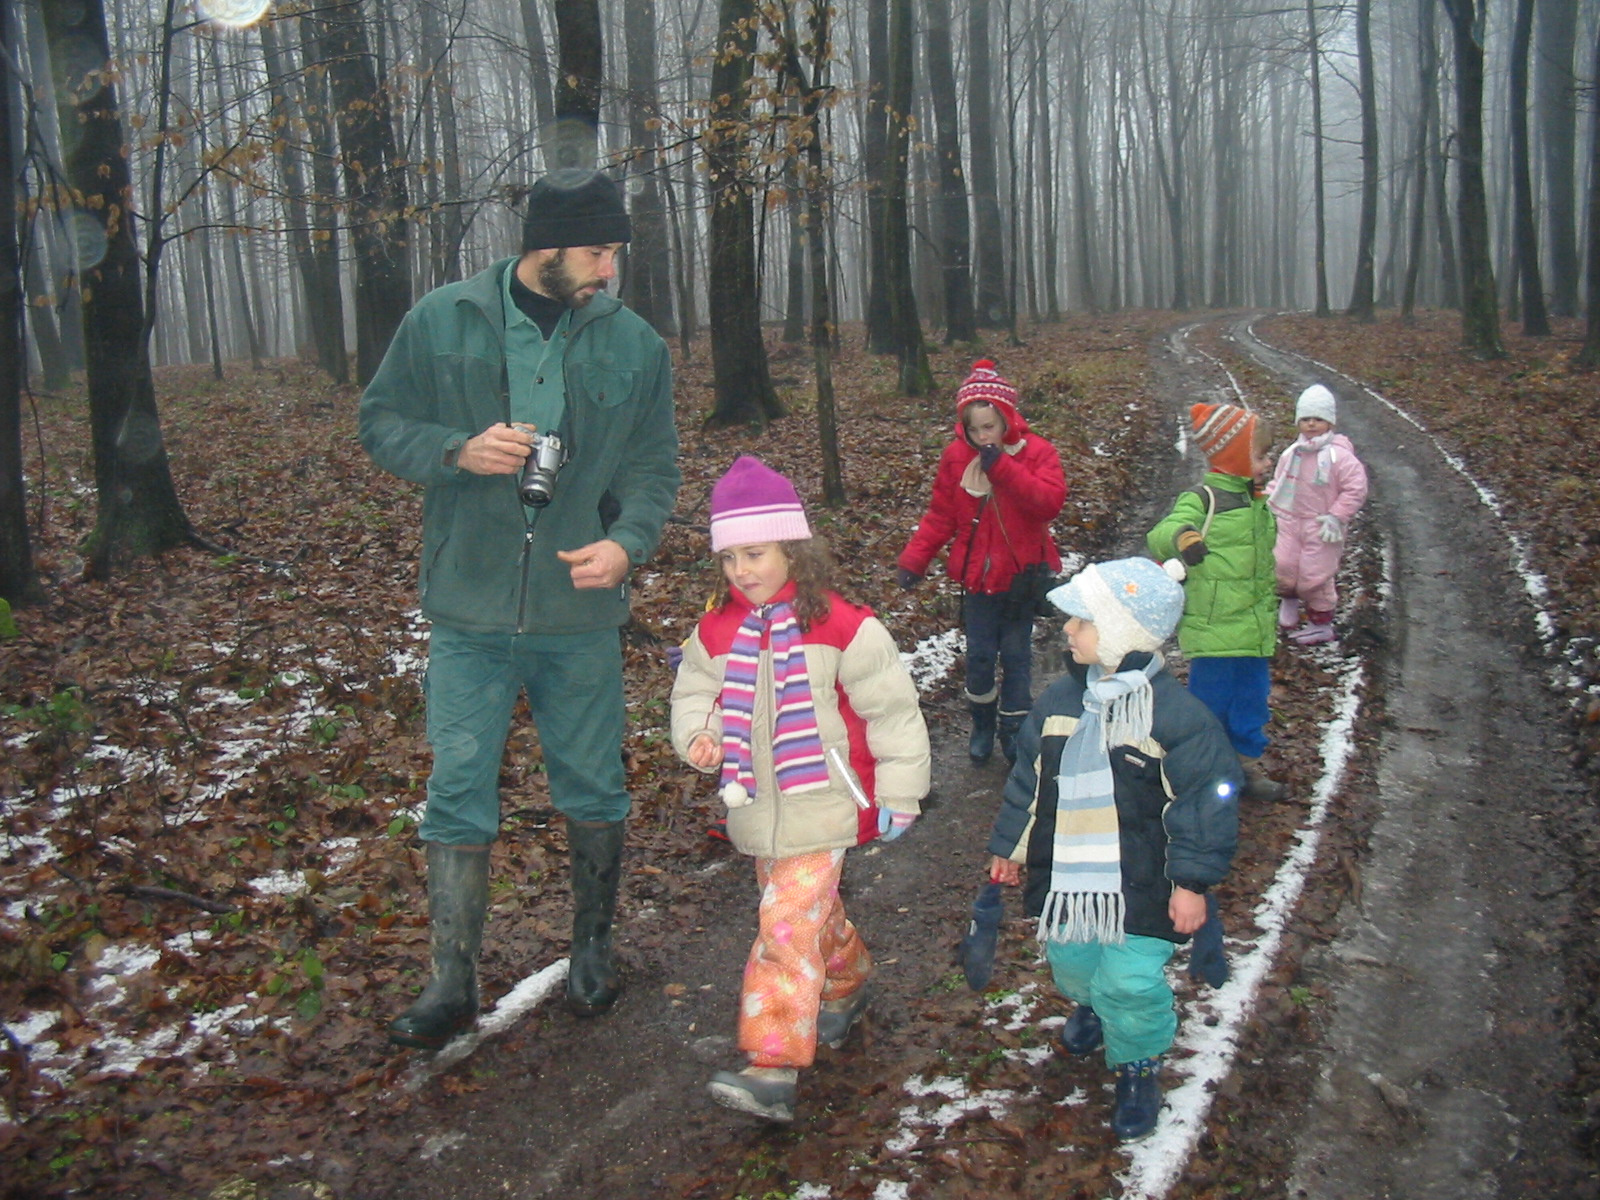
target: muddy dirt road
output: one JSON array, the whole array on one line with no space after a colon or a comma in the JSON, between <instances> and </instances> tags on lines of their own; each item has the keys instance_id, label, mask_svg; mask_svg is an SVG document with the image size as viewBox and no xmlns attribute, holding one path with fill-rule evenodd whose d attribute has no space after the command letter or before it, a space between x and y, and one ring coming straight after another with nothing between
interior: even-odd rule
<instances>
[{"instance_id":1,"label":"muddy dirt road","mask_svg":"<svg viewBox=\"0 0 1600 1200\"><path fill-rule=\"evenodd\" d=\"M1375 484L1363 535L1380 541L1388 594L1378 623L1345 652L1367 656L1383 712L1361 726L1366 762L1346 841L1369 852L1339 876L1349 895L1330 939L1300 938L1273 986L1311 986L1332 1002L1289 1023L1258 1022L1235 1078L1218 1088L1220 1120L1252 1131L1219 1157L1217 1130L1200 1143L1207 1170L1180 1179L1169 1194L1448 1198L1594 1195L1592 1168L1569 1147L1573 1116L1563 1109L1562 935L1577 791L1547 744L1558 718L1535 653L1532 615L1493 518L1422 433L1346 382L1254 339L1245 320L1229 325L1236 346L1279 377L1286 395L1319 378L1340 394L1342 425L1365 456ZM1103 1069L1053 1058L1045 1045L1067 1007L1038 990L1026 922L1009 923L997 979L1016 992L998 1001L970 995L953 974L952 944L983 867L982 849L1003 769L966 761L962 715L951 703L933 717L936 789L923 820L899 843L853 853L844 879L851 912L879 960L876 1001L862 1032L803 1076L797 1125L780 1131L744 1123L710 1103L703 1085L712 1068L736 1065L732 1040L740 965L755 928L749 863L710 842L698 862L658 864L637 844L618 937L628 991L608 1019L582 1023L546 1003L462 1061L397 1094L395 1114L372 1114L345 1162L321 1166L341 1194L360 1197L927 1197L1120 1194L1128 1158L1107 1132ZM1189 402L1232 398L1227 373L1180 329L1151 350L1163 419L1140 496L1132 497L1111 553L1141 552L1143 532L1200 467L1173 452ZM1008 1003L1027 1018L1006 1022Z\"/></svg>"}]
</instances>

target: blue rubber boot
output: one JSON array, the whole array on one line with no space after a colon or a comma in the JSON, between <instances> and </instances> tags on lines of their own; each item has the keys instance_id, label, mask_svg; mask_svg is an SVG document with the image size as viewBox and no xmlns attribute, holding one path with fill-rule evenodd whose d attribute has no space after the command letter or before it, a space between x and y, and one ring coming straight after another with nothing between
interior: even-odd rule
<instances>
[{"instance_id":1,"label":"blue rubber boot","mask_svg":"<svg viewBox=\"0 0 1600 1200\"><path fill-rule=\"evenodd\" d=\"M1113 1131L1120 1140L1125 1142L1143 1139L1152 1133L1157 1123L1162 1102L1162 1091L1160 1080L1161 1058L1153 1057L1120 1064L1116 1068L1116 1100L1111 1122Z\"/></svg>"},{"instance_id":2,"label":"blue rubber boot","mask_svg":"<svg viewBox=\"0 0 1600 1200\"><path fill-rule=\"evenodd\" d=\"M1100 1049L1104 1043L1102 1021L1089 1005L1079 1005L1065 1024L1059 1036L1060 1045L1068 1053L1074 1055L1085 1055Z\"/></svg>"}]
</instances>

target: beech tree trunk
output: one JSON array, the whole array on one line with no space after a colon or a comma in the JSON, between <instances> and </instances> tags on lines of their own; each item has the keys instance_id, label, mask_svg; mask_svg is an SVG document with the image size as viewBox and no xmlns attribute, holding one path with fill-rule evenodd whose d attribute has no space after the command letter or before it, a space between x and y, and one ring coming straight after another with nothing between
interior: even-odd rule
<instances>
[{"instance_id":1,"label":"beech tree trunk","mask_svg":"<svg viewBox=\"0 0 1600 1200\"><path fill-rule=\"evenodd\" d=\"M21 436L21 400L25 375L26 351L23 336L23 270L16 223L18 166L13 157L13 118L20 109L16 74L0 65L0 601L14 608L43 599L33 560L28 522ZM16 55L9 21L0 16L0 58L11 59Z\"/></svg>"},{"instance_id":2,"label":"beech tree trunk","mask_svg":"<svg viewBox=\"0 0 1600 1200\"><path fill-rule=\"evenodd\" d=\"M598 0L554 0L559 60L554 97L556 126L553 138L546 140L546 163L553 168L577 167L592 168L598 163L600 109L604 69L602 30Z\"/></svg>"},{"instance_id":3,"label":"beech tree trunk","mask_svg":"<svg viewBox=\"0 0 1600 1200\"><path fill-rule=\"evenodd\" d=\"M88 0L80 5L45 4L45 28L54 68L62 84L56 93L67 178L84 213L89 214L105 236L101 255L83 271L83 313L91 430L98 505L96 523L85 545L86 574L104 579L128 558L154 554L189 543L194 534L174 489L156 405L149 356L149 330L134 237L132 185L113 77L102 0ZM86 46L97 55L84 74Z\"/></svg>"},{"instance_id":4,"label":"beech tree trunk","mask_svg":"<svg viewBox=\"0 0 1600 1200\"><path fill-rule=\"evenodd\" d=\"M1517 0L1509 69L1509 92L1511 147L1511 169L1513 180L1514 232L1522 307L1522 333L1531 336L1549 336L1550 328L1543 294L1529 157L1527 109L1528 103L1528 63L1534 14L1534 0Z\"/></svg>"},{"instance_id":5,"label":"beech tree trunk","mask_svg":"<svg viewBox=\"0 0 1600 1200\"><path fill-rule=\"evenodd\" d=\"M1355 274L1347 315L1364 322L1376 320L1374 297L1375 285L1374 264L1379 195L1379 134L1371 33L1371 0L1358 0L1356 12L1356 34L1358 58L1361 128L1362 185Z\"/></svg>"},{"instance_id":6,"label":"beech tree trunk","mask_svg":"<svg viewBox=\"0 0 1600 1200\"><path fill-rule=\"evenodd\" d=\"M627 0L624 10L624 34L627 64L627 102L632 158L628 171L633 238L628 248L624 292L626 303L665 338L677 333L673 313L667 221L659 182L658 85L656 51L657 30L654 0Z\"/></svg>"},{"instance_id":7,"label":"beech tree trunk","mask_svg":"<svg viewBox=\"0 0 1600 1200\"><path fill-rule=\"evenodd\" d=\"M957 87L953 66L950 0L927 0L927 53L930 89L935 121L938 180L938 231L946 323L945 344L974 341L977 336L971 280L971 231L967 200L967 179L962 160Z\"/></svg>"},{"instance_id":8,"label":"beech tree trunk","mask_svg":"<svg viewBox=\"0 0 1600 1200\"><path fill-rule=\"evenodd\" d=\"M992 67L989 38L990 26L990 0L971 0L968 12L969 91L968 96L972 171L971 180L975 212L977 285L976 310L979 327L1004 328L1008 323L1003 230L998 193L998 173L992 99Z\"/></svg>"},{"instance_id":9,"label":"beech tree trunk","mask_svg":"<svg viewBox=\"0 0 1600 1200\"><path fill-rule=\"evenodd\" d=\"M917 307L912 272L907 194L910 152L910 114L913 96L915 51L914 22L911 0L891 0L889 43L889 79L885 193L882 236L885 248L886 288L888 295L893 348L899 364L899 388L906 396L923 396L933 390L933 380Z\"/></svg>"},{"instance_id":10,"label":"beech tree trunk","mask_svg":"<svg viewBox=\"0 0 1600 1200\"><path fill-rule=\"evenodd\" d=\"M1483 165L1482 113L1484 80L1483 13L1475 0L1442 0L1451 23L1456 69L1458 176L1458 218L1461 262L1461 302L1463 347L1471 354L1495 358L1503 356L1489 228L1489 217Z\"/></svg>"},{"instance_id":11,"label":"beech tree trunk","mask_svg":"<svg viewBox=\"0 0 1600 1200\"><path fill-rule=\"evenodd\" d=\"M701 140L707 163L711 210L709 219L708 290L715 400L709 424L748 424L761 428L785 413L773 387L760 322L760 276L756 251L754 209L749 158L750 81L757 39L756 0L720 0L718 45L711 69L710 118Z\"/></svg>"},{"instance_id":12,"label":"beech tree trunk","mask_svg":"<svg viewBox=\"0 0 1600 1200\"><path fill-rule=\"evenodd\" d=\"M1544 232L1548 248L1550 313L1564 318L1578 314L1580 266L1576 228L1577 186L1574 167L1577 156L1577 86L1573 66L1577 45L1578 0L1539 0L1536 15L1534 69L1535 107L1542 157Z\"/></svg>"},{"instance_id":13,"label":"beech tree trunk","mask_svg":"<svg viewBox=\"0 0 1600 1200\"><path fill-rule=\"evenodd\" d=\"M404 172L394 140L388 88L370 48L361 0L344 0L325 9L330 57L327 62L339 140L356 273L355 296L358 383L364 386L373 377L399 324L410 307L409 228Z\"/></svg>"}]
</instances>

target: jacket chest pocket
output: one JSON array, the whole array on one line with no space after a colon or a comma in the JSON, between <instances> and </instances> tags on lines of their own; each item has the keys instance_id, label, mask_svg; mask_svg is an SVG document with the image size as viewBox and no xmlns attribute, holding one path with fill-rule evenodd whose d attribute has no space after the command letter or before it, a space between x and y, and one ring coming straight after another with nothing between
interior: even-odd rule
<instances>
[{"instance_id":1,"label":"jacket chest pocket","mask_svg":"<svg viewBox=\"0 0 1600 1200\"><path fill-rule=\"evenodd\" d=\"M567 381L572 394L600 408L614 408L633 396L638 371L595 362L581 362L568 366Z\"/></svg>"}]
</instances>

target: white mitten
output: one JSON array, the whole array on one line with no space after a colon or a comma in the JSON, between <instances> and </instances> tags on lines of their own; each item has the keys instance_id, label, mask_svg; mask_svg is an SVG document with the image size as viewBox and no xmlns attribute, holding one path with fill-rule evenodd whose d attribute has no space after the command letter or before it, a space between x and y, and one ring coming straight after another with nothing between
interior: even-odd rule
<instances>
[{"instance_id":1,"label":"white mitten","mask_svg":"<svg viewBox=\"0 0 1600 1200\"><path fill-rule=\"evenodd\" d=\"M1343 524L1337 517L1330 513L1318 515L1319 535L1324 543L1337 543L1344 541L1345 533Z\"/></svg>"}]
</instances>

